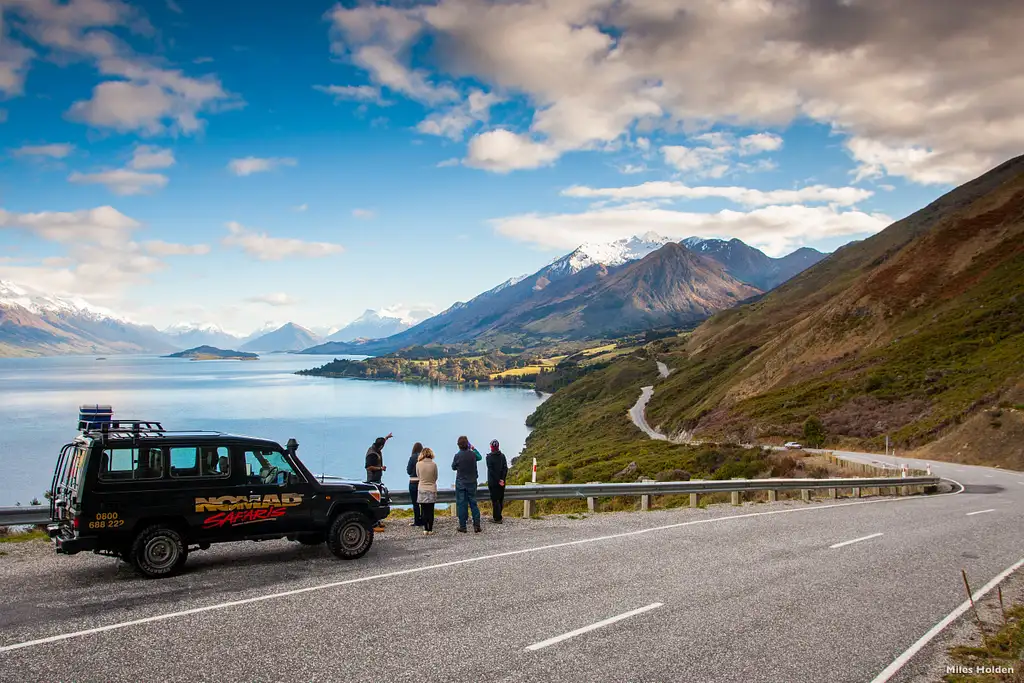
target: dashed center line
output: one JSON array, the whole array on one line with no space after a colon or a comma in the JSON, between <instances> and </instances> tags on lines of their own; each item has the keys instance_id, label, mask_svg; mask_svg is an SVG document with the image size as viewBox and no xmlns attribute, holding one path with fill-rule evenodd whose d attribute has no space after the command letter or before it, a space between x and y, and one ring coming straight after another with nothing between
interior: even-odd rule
<instances>
[{"instance_id":1,"label":"dashed center line","mask_svg":"<svg viewBox=\"0 0 1024 683\"><path fill-rule=\"evenodd\" d=\"M987 510L973 511L975 512L966 513L966 516L969 516L993 512L996 510L994 509L985 509Z\"/></svg>"},{"instance_id":2,"label":"dashed center line","mask_svg":"<svg viewBox=\"0 0 1024 683\"><path fill-rule=\"evenodd\" d=\"M882 536L884 534L881 532L877 533L855 539L834 544L830 546L830 549L834 549L878 537Z\"/></svg>"},{"instance_id":3,"label":"dashed center line","mask_svg":"<svg viewBox=\"0 0 1024 683\"><path fill-rule=\"evenodd\" d=\"M622 620L663 606L663 603L652 603L652 604L612 617L576 630L530 645L524 648L529 651L535 651L564 641L577 636L609 625Z\"/></svg>"}]
</instances>

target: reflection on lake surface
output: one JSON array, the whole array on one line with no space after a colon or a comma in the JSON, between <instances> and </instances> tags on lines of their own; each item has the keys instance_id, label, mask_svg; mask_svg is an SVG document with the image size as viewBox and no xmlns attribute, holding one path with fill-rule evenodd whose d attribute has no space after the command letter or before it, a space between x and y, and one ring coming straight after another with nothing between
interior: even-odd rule
<instances>
[{"instance_id":1,"label":"reflection on lake surface","mask_svg":"<svg viewBox=\"0 0 1024 683\"><path fill-rule=\"evenodd\" d=\"M59 447L75 436L78 405L90 403L112 404L116 418L137 418L161 421L166 429L209 429L271 438L281 443L292 437L300 443L299 456L313 472L363 479L364 453L375 437L395 433L385 450L385 485L400 490L407 486L405 467L413 442L420 441L438 452L440 486L449 486L454 479L447 456L454 454L456 437L464 433L480 448L496 437L510 459L520 452L528 431L523 422L542 400L534 390L516 388L440 386L301 376L292 373L330 361L330 357L270 354L257 361L193 361L145 356L110 356L100 362L94 357L0 358L0 422L4 434L0 452L0 505L25 504L48 489Z\"/></svg>"}]
</instances>

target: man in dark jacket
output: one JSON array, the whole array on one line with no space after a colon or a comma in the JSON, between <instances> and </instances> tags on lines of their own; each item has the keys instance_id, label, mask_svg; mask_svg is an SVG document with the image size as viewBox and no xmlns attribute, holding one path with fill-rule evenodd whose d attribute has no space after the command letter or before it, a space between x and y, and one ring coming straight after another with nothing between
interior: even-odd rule
<instances>
[{"instance_id":1,"label":"man in dark jacket","mask_svg":"<svg viewBox=\"0 0 1024 683\"><path fill-rule=\"evenodd\" d=\"M486 457L488 487L493 511L492 516L494 523L501 524L503 520L502 515L504 496L508 466L506 457L500 450L498 441L493 439L490 443L490 452Z\"/></svg>"},{"instance_id":2,"label":"man in dark jacket","mask_svg":"<svg viewBox=\"0 0 1024 683\"><path fill-rule=\"evenodd\" d=\"M482 460L482 456L469 442L467 436L460 436L457 442L459 449L453 460L452 469L456 471L456 479L455 484L457 517L459 522L458 531L463 533L467 531L468 512L467 505L472 512L475 532L482 532L479 508L476 499L479 475L476 462Z\"/></svg>"},{"instance_id":3,"label":"man in dark jacket","mask_svg":"<svg viewBox=\"0 0 1024 683\"><path fill-rule=\"evenodd\" d=\"M386 437L378 437L367 451L365 459L365 466L367 477L366 481L369 483L382 483L382 475L386 468L383 464L382 455L382 450L388 440L392 438L393 434L389 433ZM382 522L378 522L374 529L379 532L384 530L384 526Z\"/></svg>"}]
</instances>

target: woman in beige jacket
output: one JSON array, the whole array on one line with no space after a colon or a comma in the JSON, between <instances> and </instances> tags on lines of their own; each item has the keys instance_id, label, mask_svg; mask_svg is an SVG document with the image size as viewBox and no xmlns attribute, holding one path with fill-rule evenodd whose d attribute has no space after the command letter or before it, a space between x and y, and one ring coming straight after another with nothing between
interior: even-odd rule
<instances>
[{"instance_id":1,"label":"woman in beige jacket","mask_svg":"<svg viewBox=\"0 0 1024 683\"><path fill-rule=\"evenodd\" d=\"M434 509L437 498L437 484L438 470L434 458L434 452L429 448L424 448L420 454L416 466L416 475L419 479L417 501L420 506L420 514L424 529L424 535L433 535Z\"/></svg>"}]
</instances>

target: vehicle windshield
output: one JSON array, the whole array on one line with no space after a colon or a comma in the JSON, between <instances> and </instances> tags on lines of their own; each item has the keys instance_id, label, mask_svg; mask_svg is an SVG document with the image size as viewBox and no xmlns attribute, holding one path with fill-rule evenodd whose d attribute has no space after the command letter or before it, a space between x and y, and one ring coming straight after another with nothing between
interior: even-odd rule
<instances>
[{"instance_id":1,"label":"vehicle windshield","mask_svg":"<svg viewBox=\"0 0 1024 683\"><path fill-rule=\"evenodd\" d=\"M245 458L246 475L249 483L255 484L259 483L268 484L287 485L304 479L285 454L279 451L271 449L246 449Z\"/></svg>"}]
</instances>

